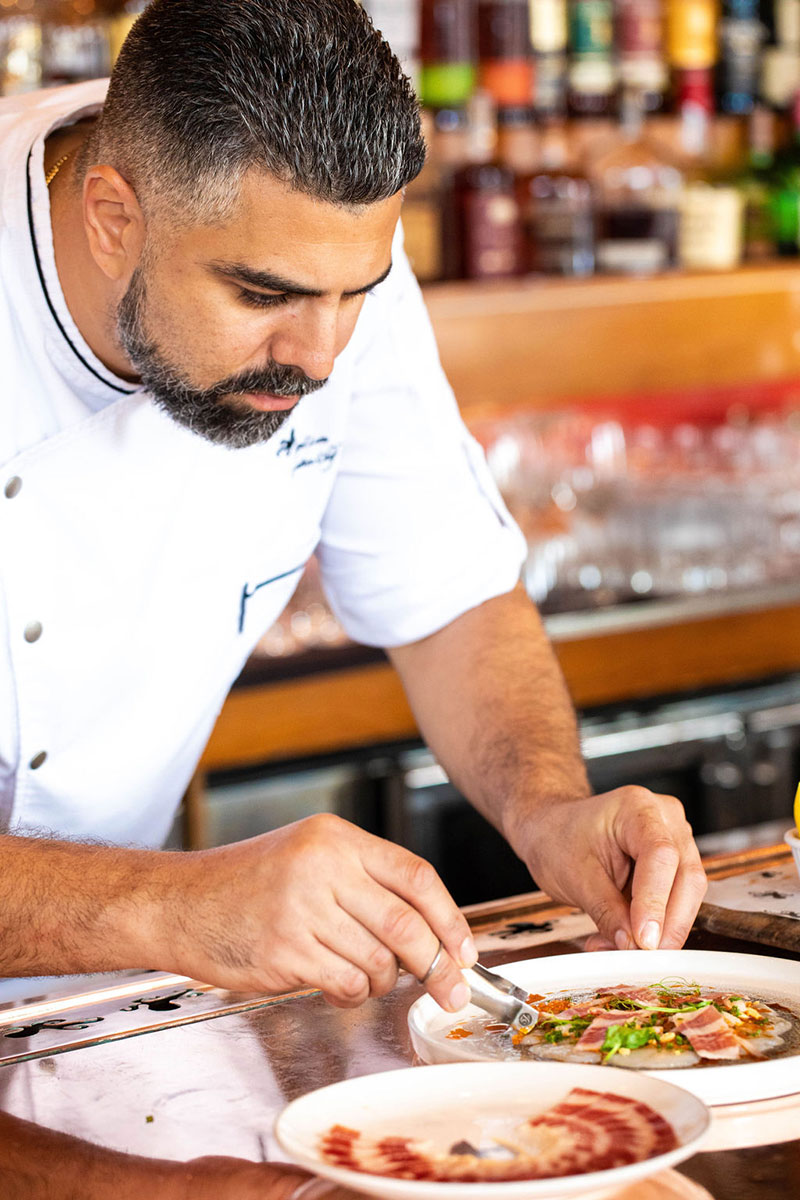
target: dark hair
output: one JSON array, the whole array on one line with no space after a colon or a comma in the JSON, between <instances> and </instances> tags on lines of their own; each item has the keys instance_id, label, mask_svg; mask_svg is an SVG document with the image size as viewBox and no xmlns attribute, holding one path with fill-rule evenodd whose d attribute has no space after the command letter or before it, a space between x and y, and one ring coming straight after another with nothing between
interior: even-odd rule
<instances>
[{"instance_id":1,"label":"dark hair","mask_svg":"<svg viewBox=\"0 0 800 1200\"><path fill-rule=\"evenodd\" d=\"M188 219L222 219L235 199L243 173L253 168L269 172L296 189L337 205L361 205L389 198L418 174L425 156L416 97L396 58L356 0L153 0L131 29L114 68L103 113L82 155L81 167L102 161L116 167L138 193L141 202L168 200Z\"/></svg>"}]
</instances>

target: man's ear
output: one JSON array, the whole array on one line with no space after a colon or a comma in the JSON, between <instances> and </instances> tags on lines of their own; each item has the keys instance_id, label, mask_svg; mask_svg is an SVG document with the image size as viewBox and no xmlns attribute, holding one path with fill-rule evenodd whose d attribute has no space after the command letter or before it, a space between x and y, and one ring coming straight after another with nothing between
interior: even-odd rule
<instances>
[{"instance_id":1,"label":"man's ear","mask_svg":"<svg viewBox=\"0 0 800 1200\"><path fill-rule=\"evenodd\" d=\"M83 189L83 215L90 251L97 265L109 279L116 281L129 278L138 263L144 245L145 235L144 215L132 187L113 167L106 165L91 166L85 175Z\"/></svg>"}]
</instances>

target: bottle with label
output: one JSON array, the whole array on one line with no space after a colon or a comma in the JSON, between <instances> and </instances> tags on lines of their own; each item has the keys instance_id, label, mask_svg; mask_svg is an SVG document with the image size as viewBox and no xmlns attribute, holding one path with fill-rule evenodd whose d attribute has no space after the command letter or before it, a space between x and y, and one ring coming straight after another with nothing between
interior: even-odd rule
<instances>
[{"instance_id":1,"label":"bottle with label","mask_svg":"<svg viewBox=\"0 0 800 1200\"><path fill-rule=\"evenodd\" d=\"M621 142L609 150L602 151L589 160L586 170L596 190L596 265L598 272L643 276L668 270L676 265L682 172L680 168L656 142L650 140L643 132L644 109L641 97L635 90L626 90L621 99Z\"/></svg>"},{"instance_id":2,"label":"bottle with label","mask_svg":"<svg viewBox=\"0 0 800 1200\"><path fill-rule=\"evenodd\" d=\"M668 83L668 77L664 41L664 0L616 0L616 40L620 86L624 89L638 88L647 114L658 111L663 107Z\"/></svg>"},{"instance_id":3,"label":"bottle with label","mask_svg":"<svg viewBox=\"0 0 800 1200\"><path fill-rule=\"evenodd\" d=\"M759 17L759 0L723 0L719 30L719 58L716 77L717 91L717 107L720 112L740 115L752 112L758 95L761 61L761 49L765 31Z\"/></svg>"},{"instance_id":4,"label":"bottle with label","mask_svg":"<svg viewBox=\"0 0 800 1200\"><path fill-rule=\"evenodd\" d=\"M538 160L530 171L518 174L516 188L521 212L526 248L526 270L539 274L586 278L594 272L594 205L592 189L588 179L570 164L567 131L564 121L553 120L545 124L541 131Z\"/></svg>"},{"instance_id":5,"label":"bottle with label","mask_svg":"<svg viewBox=\"0 0 800 1200\"><path fill-rule=\"evenodd\" d=\"M6 96L15 95L41 87L41 27L39 5L12 0L11 4L4 4L0 10L0 95Z\"/></svg>"},{"instance_id":6,"label":"bottle with label","mask_svg":"<svg viewBox=\"0 0 800 1200\"><path fill-rule=\"evenodd\" d=\"M765 105L757 104L751 113L748 124L748 150L747 163L737 180L743 203L743 257L749 261L763 261L775 255L775 241L769 204L775 155L775 128L774 115Z\"/></svg>"},{"instance_id":7,"label":"bottle with label","mask_svg":"<svg viewBox=\"0 0 800 1200\"><path fill-rule=\"evenodd\" d=\"M421 0L420 21L420 61L419 84L421 102L426 107L434 109L456 109L467 104L474 90L476 78L477 41L472 0Z\"/></svg>"},{"instance_id":8,"label":"bottle with label","mask_svg":"<svg viewBox=\"0 0 800 1200\"><path fill-rule=\"evenodd\" d=\"M534 66L530 35L528 0L477 0L478 58L478 86L492 97L498 110L530 107L532 102L534 86Z\"/></svg>"},{"instance_id":9,"label":"bottle with label","mask_svg":"<svg viewBox=\"0 0 800 1200\"><path fill-rule=\"evenodd\" d=\"M717 57L717 0L667 0L667 60L672 69L682 70L713 67Z\"/></svg>"},{"instance_id":10,"label":"bottle with label","mask_svg":"<svg viewBox=\"0 0 800 1200\"><path fill-rule=\"evenodd\" d=\"M108 33L104 16L94 0L45 0L42 17L42 86L57 86L105 76L110 68Z\"/></svg>"},{"instance_id":11,"label":"bottle with label","mask_svg":"<svg viewBox=\"0 0 800 1200\"><path fill-rule=\"evenodd\" d=\"M513 171L497 161L494 134L496 130L493 107L485 93L476 92L470 104L470 162L452 175L451 219L447 224L448 238L452 243L458 277L469 279L502 278L520 274L524 268L522 224Z\"/></svg>"},{"instance_id":12,"label":"bottle with label","mask_svg":"<svg viewBox=\"0 0 800 1200\"><path fill-rule=\"evenodd\" d=\"M570 58L568 72L568 98L570 111L576 116L607 116L613 111L617 78L614 56L613 0L570 0L568 13L569 19Z\"/></svg>"},{"instance_id":13,"label":"bottle with label","mask_svg":"<svg viewBox=\"0 0 800 1200\"><path fill-rule=\"evenodd\" d=\"M678 256L681 267L690 270L732 270L742 259L743 199L741 190L733 180L721 178L709 169L709 139L713 102L711 78L705 79L706 73L699 70L684 72L684 88L688 77L704 78L702 90L698 90L690 103L688 97L684 97L681 112L684 156L684 187L680 195Z\"/></svg>"},{"instance_id":14,"label":"bottle with label","mask_svg":"<svg viewBox=\"0 0 800 1200\"><path fill-rule=\"evenodd\" d=\"M767 44L762 50L760 88L761 98L775 110L790 111L800 78L800 0L762 0L760 7L760 17L765 29Z\"/></svg>"},{"instance_id":15,"label":"bottle with label","mask_svg":"<svg viewBox=\"0 0 800 1200\"><path fill-rule=\"evenodd\" d=\"M567 0L531 0L529 8L530 24L530 39L535 61L533 104L538 116L545 118L565 116L567 108L567 69L568 23Z\"/></svg>"},{"instance_id":16,"label":"bottle with label","mask_svg":"<svg viewBox=\"0 0 800 1200\"><path fill-rule=\"evenodd\" d=\"M769 198L769 210L777 255L784 257L797 257L800 253L800 90L795 97L792 114L792 128L788 142L776 153Z\"/></svg>"}]
</instances>

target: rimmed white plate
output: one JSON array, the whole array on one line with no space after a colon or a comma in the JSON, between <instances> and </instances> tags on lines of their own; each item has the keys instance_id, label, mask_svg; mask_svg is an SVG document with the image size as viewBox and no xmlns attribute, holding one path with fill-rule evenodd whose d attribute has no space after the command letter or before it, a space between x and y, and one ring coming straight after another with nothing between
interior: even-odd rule
<instances>
[{"instance_id":1,"label":"rimmed white plate","mask_svg":"<svg viewBox=\"0 0 800 1200\"><path fill-rule=\"evenodd\" d=\"M800 1015L800 963L763 955L683 950L672 950L585 953L533 959L503 965L499 972L527 991L540 994L585 990L620 984L645 985L669 978L681 978L720 990L739 991L757 998L781 1002ZM745 1060L718 1066L707 1065L642 1072L652 1077L668 1081L689 1091L710 1106L765 1099L800 1092L800 1056L793 1054L763 1061ZM427 1064L493 1058L492 1052L470 1047L471 1038L451 1040L445 1035L461 1021L481 1014L472 1004L456 1014L446 1013L426 994L411 1006L408 1021L412 1043L418 1056ZM613 1091L620 1076L630 1073L622 1065L599 1068L612 1076L606 1086Z\"/></svg>"},{"instance_id":2,"label":"rimmed white plate","mask_svg":"<svg viewBox=\"0 0 800 1200\"><path fill-rule=\"evenodd\" d=\"M415 1067L356 1078L313 1091L289 1104L276 1119L275 1135L284 1152L295 1162L324 1177L357 1191L389 1200L541 1200L582 1195L605 1195L656 1173L694 1154L709 1126L710 1112L697 1098L670 1083L631 1072L613 1076L613 1089L606 1069L589 1065L492 1062ZM319 1150L320 1136L336 1123L359 1130L366 1136L422 1137L443 1150L463 1139L478 1147L484 1139L500 1137L516 1125L562 1100L573 1087L613 1092L648 1104L672 1125L679 1143L675 1149L638 1163L602 1171L547 1180L467 1183L407 1180L356 1172L324 1161Z\"/></svg>"}]
</instances>

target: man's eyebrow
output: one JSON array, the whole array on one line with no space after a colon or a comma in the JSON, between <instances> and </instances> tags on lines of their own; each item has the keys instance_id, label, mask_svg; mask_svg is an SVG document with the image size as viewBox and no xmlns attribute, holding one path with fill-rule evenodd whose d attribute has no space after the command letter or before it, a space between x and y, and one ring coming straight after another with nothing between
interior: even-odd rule
<instances>
[{"instance_id":1,"label":"man's eyebrow","mask_svg":"<svg viewBox=\"0 0 800 1200\"><path fill-rule=\"evenodd\" d=\"M258 270L241 263L221 261L213 261L208 264L209 269L216 275L223 276L257 288L300 296L319 297L325 295L323 291L306 287L285 277L268 272ZM372 281L359 288L341 293L347 297L361 295L367 293L387 278L392 268L391 262L383 273Z\"/></svg>"}]
</instances>

